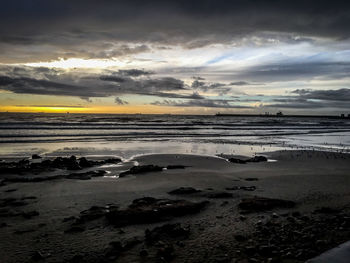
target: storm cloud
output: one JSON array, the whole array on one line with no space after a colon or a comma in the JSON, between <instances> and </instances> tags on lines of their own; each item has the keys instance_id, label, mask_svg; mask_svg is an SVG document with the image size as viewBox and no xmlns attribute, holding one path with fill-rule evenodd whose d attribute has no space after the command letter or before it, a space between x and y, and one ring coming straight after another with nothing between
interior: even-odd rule
<instances>
[{"instance_id":1,"label":"storm cloud","mask_svg":"<svg viewBox=\"0 0 350 263\"><path fill-rule=\"evenodd\" d=\"M350 109L350 89L326 90L302 90L298 89L290 92L298 96L290 96L283 98L277 98L272 101L276 102L267 106L277 108L302 109L308 109L331 108L335 108Z\"/></svg>"},{"instance_id":2,"label":"storm cloud","mask_svg":"<svg viewBox=\"0 0 350 263\"><path fill-rule=\"evenodd\" d=\"M177 45L187 48L196 48L216 43L230 43L234 41L239 44L245 37L255 35L267 40L271 38L271 32L282 33L273 37L287 42L312 41L312 38L323 37L337 39L347 39L350 35L349 29L350 23L350 4L346 1L337 0L333 1L319 0L303 1L261 0L263 1L243 0L230 1L222 0L187 0L169 1L153 0L149 1L135 0L126 1L92 0L79 1L57 0L50 1L40 0L33 1L21 0L15 0L2 3L0 11L0 45L3 52L2 58L13 61L20 59L18 46L43 46L47 50L55 51L48 54L33 49L31 54L26 54L28 60L34 60L40 58L68 57L103 58L123 56L130 54L148 51L152 49L148 45ZM22 56L22 60L27 58Z\"/></svg>"}]
</instances>

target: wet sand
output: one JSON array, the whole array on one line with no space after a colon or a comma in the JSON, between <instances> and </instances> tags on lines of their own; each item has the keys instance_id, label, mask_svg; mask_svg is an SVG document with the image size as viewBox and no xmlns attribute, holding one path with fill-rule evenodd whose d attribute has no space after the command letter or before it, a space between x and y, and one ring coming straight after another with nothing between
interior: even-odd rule
<instances>
[{"instance_id":1,"label":"wet sand","mask_svg":"<svg viewBox=\"0 0 350 263\"><path fill-rule=\"evenodd\" d=\"M38 182L5 182L0 188L0 197L2 201L0 224L0 254L1 262L142 262L302 262L344 242L350 238L350 187L350 156L345 154L310 151L281 151L267 154L269 161L243 164L232 163L221 157L169 154L140 156L121 164L96 166L85 170L107 170L110 177L93 177L89 180L78 180L63 178ZM187 214L166 218L159 222L151 222L117 226L109 221L104 216L78 224L74 224L83 211L95 206L115 205L124 211L132 201L143 197L174 200L179 199L196 203L209 201L208 205L195 214ZM279 206L266 209L246 210L239 207L243 199L255 196L293 201L294 207ZM156 172L142 173L118 178L112 177L130 168L135 164L165 167L169 165L183 165L184 169L169 169ZM144 230L179 223L186 235L169 234L164 236L156 236L151 244L147 240ZM175 195L167 193L180 187L191 187L201 191L196 193Z\"/></svg>"}]
</instances>

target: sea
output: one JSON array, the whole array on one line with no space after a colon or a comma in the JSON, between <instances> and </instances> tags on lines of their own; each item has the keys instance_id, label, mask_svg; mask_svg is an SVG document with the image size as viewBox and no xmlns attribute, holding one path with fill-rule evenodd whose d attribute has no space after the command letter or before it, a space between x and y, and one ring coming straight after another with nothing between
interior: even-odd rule
<instances>
[{"instance_id":1,"label":"sea","mask_svg":"<svg viewBox=\"0 0 350 263\"><path fill-rule=\"evenodd\" d=\"M62 114L40 113L0 113L0 158L22 158L37 154L48 157L73 155L80 156L116 156L127 159L136 155L169 153L174 154L227 155L242 155L251 156L261 153L279 150L292 150L303 149L350 153L350 119L310 117L242 116L167 115L150 115L140 114L126 115L104 114Z\"/></svg>"}]
</instances>

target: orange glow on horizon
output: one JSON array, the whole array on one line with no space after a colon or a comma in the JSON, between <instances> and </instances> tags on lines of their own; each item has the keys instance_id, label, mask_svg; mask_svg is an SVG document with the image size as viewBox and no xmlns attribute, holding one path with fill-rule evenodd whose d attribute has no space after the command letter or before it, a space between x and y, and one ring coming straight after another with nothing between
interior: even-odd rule
<instances>
[{"instance_id":1,"label":"orange glow on horizon","mask_svg":"<svg viewBox=\"0 0 350 263\"><path fill-rule=\"evenodd\" d=\"M211 114L211 111L206 112L203 108L193 108L171 107L151 105L137 105L133 106L105 106L77 107L59 107L51 106L53 107L23 106L0 106L0 112L11 112L46 113L90 113L92 114L97 113L101 114L105 113L118 114Z\"/></svg>"}]
</instances>

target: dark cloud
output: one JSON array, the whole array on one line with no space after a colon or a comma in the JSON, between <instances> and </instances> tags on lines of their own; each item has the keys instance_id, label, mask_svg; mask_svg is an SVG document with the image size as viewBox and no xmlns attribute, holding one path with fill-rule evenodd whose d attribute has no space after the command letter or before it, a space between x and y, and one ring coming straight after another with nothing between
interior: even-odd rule
<instances>
[{"instance_id":1,"label":"dark cloud","mask_svg":"<svg viewBox=\"0 0 350 263\"><path fill-rule=\"evenodd\" d=\"M232 104L229 100L219 100L209 99L206 99L202 100L198 100L178 101L170 100L156 101L150 104L153 104L151 105L164 106L187 107L199 107L218 108L230 108L243 109L247 109L252 108L251 106L237 105Z\"/></svg>"},{"instance_id":2,"label":"dark cloud","mask_svg":"<svg viewBox=\"0 0 350 263\"><path fill-rule=\"evenodd\" d=\"M10 91L14 93L25 94L55 95L62 96L76 96L88 100L92 97L104 97L127 94L134 94L167 98L192 99L204 99L204 97L197 92L190 89L179 79L169 77L155 78L148 78L152 73L148 71L135 69L127 70L120 70L110 75L106 75L98 76L81 73L66 73L60 70L43 68L17 67L8 67L2 67L0 72L7 75L0 76L0 89ZM119 98L115 100L117 104L121 102Z\"/></svg>"},{"instance_id":3,"label":"dark cloud","mask_svg":"<svg viewBox=\"0 0 350 263\"><path fill-rule=\"evenodd\" d=\"M115 103L118 105L125 105L129 104L127 101L123 100L118 97L115 98Z\"/></svg>"},{"instance_id":4,"label":"dark cloud","mask_svg":"<svg viewBox=\"0 0 350 263\"><path fill-rule=\"evenodd\" d=\"M119 70L118 73L122 75L134 77L149 75L154 74L153 72L143 70L135 69L130 69L126 70Z\"/></svg>"},{"instance_id":5,"label":"dark cloud","mask_svg":"<svg viewBox=\"0 0 350 263\"><path fill-rule=\"evenodd\" d=\"M273 99L275 103L268 105L268 107L279 108L302 109L308 109L331 108L335 108L350 109L350 89L326 90L312 90L298 89L291 92L292 93L297 94L297 96L288 96L283 98L279 98Z\"/></svg>"},{"instance_id":6,"label":"dark cloud","mask_svg":"<svg viewBox=\"0 0 350 263\"><path fill-rule=\"evenodd\" d=\"M7 56L7 60L32 59L39 57L53 58L69 56L93 57L106 58L147 51L150 49L148 44L157 46L178 45L188 48L199 47L213 43L223 43L242 39L246 36L253 35L263 36L266 32L274 32L288 36L280 36L290 42L310 41L310 37L326 37L334 39L344 39L350 37L350 5L349 1L333 0L288 1L276 0L238 0L234 1L220 0L179 0L175 1L157 0L146 1L140 0L121 1L97 0L74 1L62 0L38 0L34 1L22 0L13 0L1 2L0 17L0 47L2 51L2 59ZM27 48L27 58L18 53L19 49L15 46L32 46L31 55ZM39 45L46 48L39 51L33 47ZM55 52L46 53L52 48ZM278 39L279 35L273 37Z\"/></svg>"},{"instance_id":7,"label":"dark cloud","mask_svg":"<svg viewBox=\"0 0 350 263\"><path fill-rule=\"evenodd\" d=\"M264 82L287 81L304 80L316 78L329 79L335 79L348 78L350 70L350 62L340 62L318 61L296 62L282 61L277 64L265 64L257 66L253 66L245 69L238 72L231 72L231 76L235 78L244 78L248 79L252 81Z\"/></svg>"},{"instance_id":8,"label":"dark cloud","mask_svg":"<svg viewBox=\"0 0 350 263\"><path fill-rule=\"evenodd\" d=\"M218 93L220 95L224 95L230 92L232 88L228 87L227 88L227 84L221 83L210 83L202 81L201 81L197 78L192 82L191 87L192 89L204 91L205 92L210 91Z\"/></svg>"},{"instance_id":9,"label":"dark cloud","mask_svg":"<svg viewBox=\"0 0 350 263\"><path fill-rule=\"evenodd\" d=\"M257 85L265 85L261 83L252 83L245 81L235 81L237 82L232 82L228 85L233 86L242 86Z\"/></svg>"},{"instance_id":10,"label":"dark cloud","mask_svg":"<svg viewBox=\"0 0 350 263\"><path fill-rule=\"evenodd\" d=\"M350 105L350 89L342 88L344 89L332 90L314 90L298 89L291 92L297 94L304 99L310 100L310 99L314 100L318 100L339 101L348 101Z\"/></svg>"}]
</instances>

